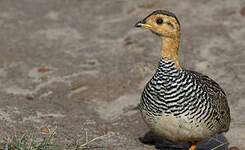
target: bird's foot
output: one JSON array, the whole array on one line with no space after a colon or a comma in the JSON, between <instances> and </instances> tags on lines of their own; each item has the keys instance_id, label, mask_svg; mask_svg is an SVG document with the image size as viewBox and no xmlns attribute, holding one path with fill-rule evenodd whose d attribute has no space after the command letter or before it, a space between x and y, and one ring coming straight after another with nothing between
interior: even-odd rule
<instances>
[{"instance_id":1,"label":"bird's foot","mask_svg":"<svg viewBox=\"0 0 245 150\"><path fill-rule=\"evenodd\" d=\"M195 143L189 142L190 148L189 146L189 150L196 150L197 146L200 142L193 142Z\"/></svg>"},{"instance_id":2,"label":"bird's foot","mask_svg":"<svg viewBox=\"0 0 245 150\"><path fill-rule=\"evenodd\" d=\"M197 146L198 145L190 145L192 146L188 149L191 150L195 150Z\"/></svg>"}]
</instances>

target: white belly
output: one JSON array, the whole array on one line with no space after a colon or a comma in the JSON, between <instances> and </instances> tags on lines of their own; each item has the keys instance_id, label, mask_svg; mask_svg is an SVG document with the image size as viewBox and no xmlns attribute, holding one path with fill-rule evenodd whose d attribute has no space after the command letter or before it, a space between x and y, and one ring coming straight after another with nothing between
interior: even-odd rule
<instances>
[{"instance_id":1,"label":"white belly","mask_svg":"<svg viewBox=\"0 0 245 150\"><path fill-rule=\"evenodd\" d=\"M184 142L184 141L188 142L195 141L200 141L207 138L212 136L212 134L207 128L205 124L195 122L194 120L192 123L188 123L185 119L186 118L177 118L171 114L167 114L163 113L162 116L154 116L154 117L150 115L144 110L141 111L144 120L153 132L160 136L176 143ZM199 126L195 125L197 123Z\"/></svg>"}]
</instances>

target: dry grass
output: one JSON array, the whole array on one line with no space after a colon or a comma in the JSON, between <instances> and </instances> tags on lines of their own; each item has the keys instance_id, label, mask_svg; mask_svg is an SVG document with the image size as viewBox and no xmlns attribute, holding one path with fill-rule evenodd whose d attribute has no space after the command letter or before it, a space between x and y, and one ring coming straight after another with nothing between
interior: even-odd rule
<instances>
[{"instance_id":1,"label":"dry grass","mask_svg":"<svg viewBox=\"0 0 245 150\"><path fill-rule=\"evenodd\" d=\"M74 140L70 143L65 145L59 144L55 142L56 129L55 129L51 132L49 128L45 126L41 128L41 134L37 135L34 136L34 132L27 132L21 136L13 135L9 135L2 139L2 141L0 138L0 150L53 150L57 148L60 148L72 150L80 150L87 149L91 148L91 143L93 143L99 140L101 140L106 136L106 132L102 135L89 140L86 137L86 141L81 144L79 141L81 140ZM97 147L92 147L95 148L99 148Z\"/></svg>"},{"instance_id":2,"label":"dry grass","mask_svg":"<svg viewBox=\"0 0 245 150\"><path fill-rule=\"evenodd\" d=\"M28 132L20 137L16 135L10 135L6 137L1 141L0 142L0 150L50 150L54 148L59 146L58 144L54 143L54 140L53 140L55 133L55 131L51 132L53 133L48 134L43 138L39 138L35 136L30 132Z\"/></svg>"}]
</instances>

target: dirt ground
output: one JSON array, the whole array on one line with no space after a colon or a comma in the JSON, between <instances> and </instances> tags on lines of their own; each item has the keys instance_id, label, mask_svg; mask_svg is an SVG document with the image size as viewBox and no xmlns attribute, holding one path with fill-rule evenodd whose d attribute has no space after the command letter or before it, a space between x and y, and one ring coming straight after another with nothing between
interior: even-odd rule
<instances>
[{"instance_id":1,"label":"dirt ground","mask_svg":"<svg viewBox=\"0 0 245 150\"><path fill-rule=\"evenodd\" d=\"M231 112L232 120L229 132L220 137L229 141L230 146L238 146L241 150L245 149L245 41L245 12L241 11L245 4L245 0L187 0L183 1L173 0L51 0L20 0L16 1L0 0L0 118L0 136L2 137L10 133L20 134L30 130L38 132L43 125L47 125L52 130L56 128L56 140L63 145L75 139L80 139L81 143L99 136L106 135L101 139L90 144L90 149L119 150L167 149L155 142L153 145L146 144L138 139L146 134L148 130L136 108L138 104L143 87L153 74L160 57L160 39L148 31L134 28L135 23L156 9L169 9L177 15L182 25L182 36L180 50L180 60L183 67L204 73L218 82L223 88L227 94ZM210 145L209 140L205 143Z\"/></svg>"}]
</instances>

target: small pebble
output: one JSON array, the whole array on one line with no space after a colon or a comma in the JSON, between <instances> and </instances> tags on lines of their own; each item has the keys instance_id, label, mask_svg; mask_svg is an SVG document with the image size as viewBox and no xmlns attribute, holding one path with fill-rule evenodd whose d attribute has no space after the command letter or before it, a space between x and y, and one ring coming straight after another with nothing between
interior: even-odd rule
<instances>
[{"instance_id":1,"label":"small pebble","mask_svg":"<svg viewBox=\"0 0 245 150\"><path fill-rule=\"evenodd\" d=\"M46 68L40 68L39 67L38 72L42 73L50 71L50 69Z\"/></svg>"},{"instance_id":2,"label":"small pebble","mask_svg":"<svg viewBox=\"0 0 245 150\"><path fill-rule=\"evenodd\" d=\"M241 15L244 16L245 16L245 6L243 7L242 8L240 12Z\"/></svg>"},{"instance_id":3,"label":"small pebble","mask_svg":"<svg viewBox=\"0 0 245 150\"><path fill-rule=\"evenodd\" d=\"M31 101L35 99L34 98L33 96L26 96L26 99Z\"/></svg>"}]
</instances>

